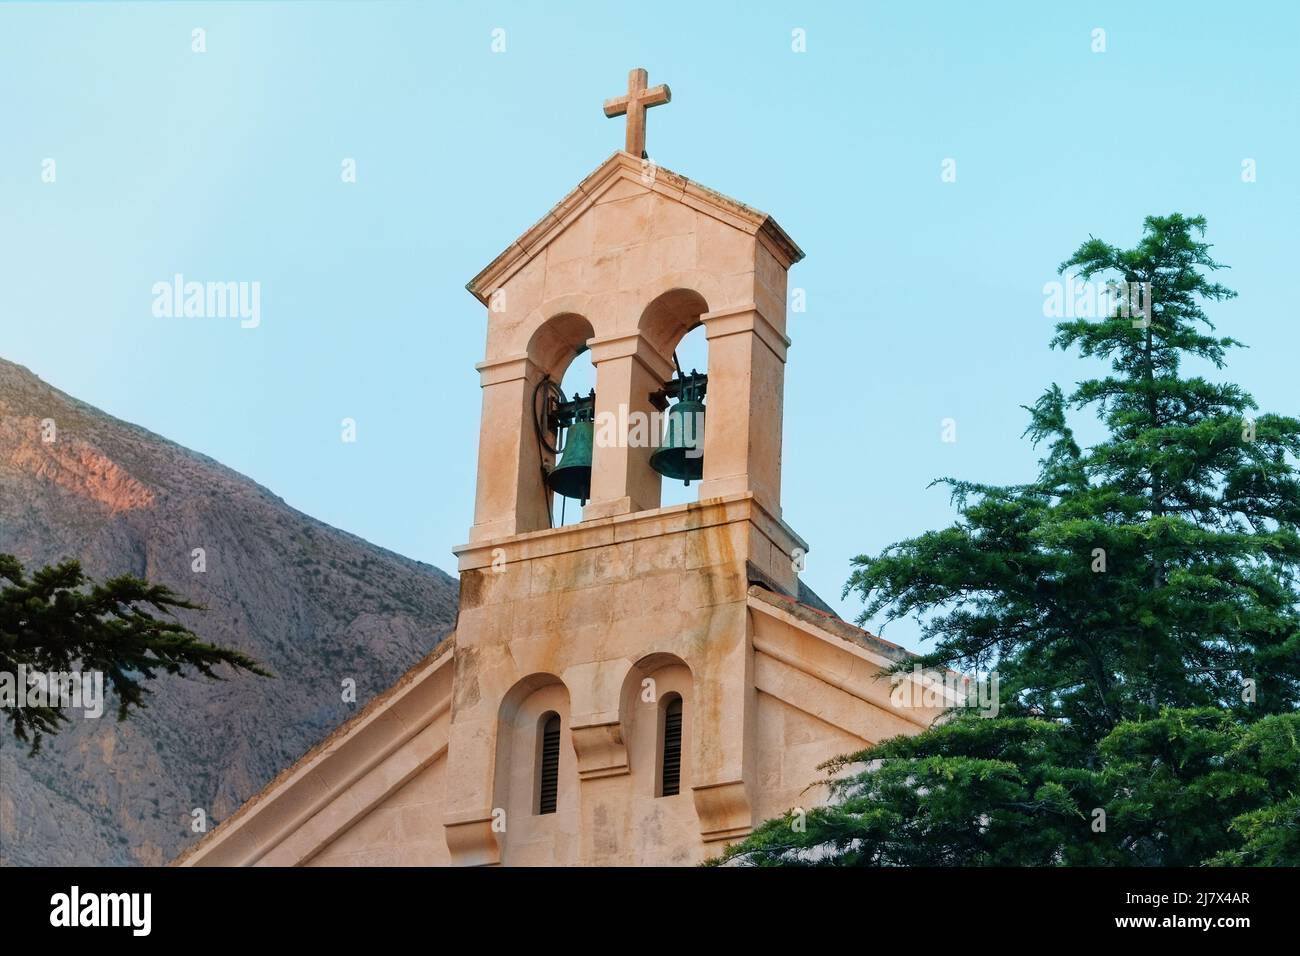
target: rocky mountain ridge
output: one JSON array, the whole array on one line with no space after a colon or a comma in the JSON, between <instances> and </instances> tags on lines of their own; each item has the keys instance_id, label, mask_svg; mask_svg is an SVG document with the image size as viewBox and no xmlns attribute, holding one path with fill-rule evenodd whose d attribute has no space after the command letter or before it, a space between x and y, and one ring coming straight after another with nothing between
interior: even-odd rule
<instances>
[{"instance_id":1,"label":"rocky mountain ridge","mask_svg":"<svg viewBox=\"0 0 1300 956\"><path fill-rule=\"evenodd\" d=\"M29 569L75 557L93 579L129 572L169 586L207 608L182 617L203 639L248 652L276 675L272 680L243 674L222 682L164 677L156 681L146 710L119 724L110 708L100 720L74 718L32 758L0 721L0 865L120 865L164 863L199 836L190 829L195 809L204 810L209 829L419 660L455 627L457 581L434 567L397 555L294 510L266 489L229 468L56 390L22 367L0 359L0 553L13 553ZM356 682L356 703L344 702L341 687L348 678Z\"/></svg>"}]
</instances>

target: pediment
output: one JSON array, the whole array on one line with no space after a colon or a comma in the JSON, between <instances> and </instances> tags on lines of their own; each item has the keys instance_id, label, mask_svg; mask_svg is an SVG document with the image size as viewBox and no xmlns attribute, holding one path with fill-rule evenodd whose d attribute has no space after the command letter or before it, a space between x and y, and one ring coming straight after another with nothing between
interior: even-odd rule
<instances>
[{"instance_id":1,"label":"pediment","mask_svg":"<svg viewBox=\"0 0 1300 956\"><path fill-rule=\"evenodd\" d=\"M621 150L614 153L583 180L534 225L523 233L466 285L467 290L486 305L491 294L538 255L570 225L598 203L617 196L620 190L632 194L648 190L704 213L756 238L763 243L785 268L802 259L805 254L771 216L660 166L650 165Z\"/></svg>"}]
</instances>

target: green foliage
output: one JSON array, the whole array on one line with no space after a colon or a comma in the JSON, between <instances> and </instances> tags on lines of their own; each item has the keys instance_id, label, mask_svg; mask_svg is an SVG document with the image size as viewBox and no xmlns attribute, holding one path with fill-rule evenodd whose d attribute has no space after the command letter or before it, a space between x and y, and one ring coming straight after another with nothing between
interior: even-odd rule
<instances>
[{"instance_id":1,"label":"green foliage","mask_svg":"<svg viewBox=\"0 0 1300 956\"><path fill-rule=\"evenodd\" d=\"M985 719L966 712L915 737L893 739L831 763L831 805L767 822L723 859L753 865L805 866L812 865L1196 865L1201 863L1295 865L1300 859L1300 714L1272 715L1250 724L1216 708L1166 709L1152 719L1121 722L1096 744L1081 736L1068 723L1021 717ZM871 762L865 772L853 765Z\"/></svg>"},{"instance_id":2,"label":"green foliage","mask_svg":"<svg viewBox=\"0 0 1300 956\"><path fill-rule=\"evenodd\" d=\"M1155 719L1122 723L1098 744L1104 771L1111 831L1126 862L1147 865L1198 865L1219 854L1231 854L1237 844L1237 834L1260 807L1269 807L1295 793L1300 785L1300 714L1271 715L1253 723L1216 708L1165 711Z\"/></svg>"},{"instance_id":3,"label":"green foliage","mask_svg":"<svg viewBox=\"0 0 1300 956\"><path fill-rule=\"evenodd\" d=\"M1203 217L1147 217L1141 242L1127 251L1090 238L1059 268L1089 280L1103 276L1151 289L1151 313L1061 322L1051 345L1109 362L1109 374L1080 382L1069 395L1054 384L1030 407L1026 436L1043 451L1035 481L1006 488L944 478L959 516L954 524L855 559L846 590L865 601L860 621L917 616L934 648L919 659L924 666L1000 673L1001 716L988 720L961 714L915 738L885 742L851 758L870 762L865 771L832 761L834 806L810 812L805 833L791 832L791 819L769 822L727 858L771 865L815 860L873 864L1298 863L1296 711L1300 698L1300 477L1300 419L1255 413L1256 404L1244 390L1183 372L1188 360L1219 370L1236 340L1215 336L1201 305L1236 295L1206 275L1223 267L1209 256ZM1083 449L1069 426L1070 413L1091 408L1105 427L1104 440ZM1092 826L1097 807L1107 812L1104 833Z\"/></svg>"},{"instance_id":4,"label":"green foliage","mask_svg":"<svg viewBox=\"0 0 1300 956\"><path fill-rule=\"evenodd\" d=\"M765 823L748 841L732 849L726 858L759 865L1005 865L1052 862L1060 847L1087 824L1077 804L1097 792L1100 783L1096 773L1061 771L1066 755L1078 747L1069 728L1031 717L989 721L963 714L952 721L915 737L897 737L861 753L831 762L831 805L811 809L802 824L792 815ZM872 762L872 769L846 775L842 772L861 762Z\"/></svg>"},{"instance_id":5,"label":"green foliage","mask_svg":"<svg viewBox=\"0 0 1300 956\"><path fill-rule=\"evenodd\" d=\"M1232 828L1243 836L1244 840L1241 846L1223 851L1208 862L1212 865L1221 866L1229 865L1296 866L1300 856L1300 793L1270 806L1242 815L1233 821Z\"/></svg>"},{"instance_id":6,"label":"green foliage","mask_svg":"<svg viewBox=\"0 0 1300 956\"><path fill-rule=\"evenodd\" d=\"M209 678L221 679L214 669L219 664L265 676L272 675L242 652L207 644L170 615L172 609L200 609L166 587L125 575L100 584L90 583L75 560L40 569L27 578L21 564L11 555L0 554L0 672L17 676L21 664L29 674L79 670L84 673L101 672L118 697L119 721L144 704L145 684L161 673L185 676L188 667ZM13 704L0 707L19 741L30 742L33 754L38 750L43 733L55 733L68 717L56 707L24 707Z\"/></svg>"}]
</instances>

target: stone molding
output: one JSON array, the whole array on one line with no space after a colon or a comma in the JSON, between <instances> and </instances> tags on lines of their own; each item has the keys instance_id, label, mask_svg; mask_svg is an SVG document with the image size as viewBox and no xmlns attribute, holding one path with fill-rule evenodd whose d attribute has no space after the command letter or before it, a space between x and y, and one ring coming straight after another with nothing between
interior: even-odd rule
<instances>
[{"instance_id":1,"label":"stone molding","mask_svg":"<svg viewBox=\"0 0 1300 956\"><path fill-rule=\"evenodd\" d=\"M807 544L778 517L771 514L751 491L699 501L601 518L561 527L473 541L453 548L458 558L460 572L492 566L498 548L503 551L506 565L519 561L746 520L750 521L788 553L795 546L809 552Z\"/></svg>"}]
</instances>

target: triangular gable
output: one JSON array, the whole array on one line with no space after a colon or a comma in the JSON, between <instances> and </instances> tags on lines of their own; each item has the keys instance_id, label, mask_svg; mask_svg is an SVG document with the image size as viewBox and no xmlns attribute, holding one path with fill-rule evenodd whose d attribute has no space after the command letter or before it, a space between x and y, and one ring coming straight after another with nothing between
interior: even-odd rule
<instances>
[{"instance_id":1,"label":"triangular gable","mask_svg":"<svg viewBox=\"0 0 1300 956\"><path fill-rule=\"evenodd\" d=\"M454 632L359 711L241 804L236 812L176 857L169 866L246 865L262 860L295 835L306 835L321 848L410 778L386 771L382 764L429 729L435 720L449 712L455 643ZM337 815L331 832L308 823L338 797L353 804L346 815ZM359 804L357 794L368 788L353 786L369 773L375 779L369 803ZM440 755L424 746L426 763Z\"/></svg>"},{"instance_id":2,"label":"triangular gable","mask_svg":"<svg viewBox=\"0 0 1300 956\"><path fill-rule=\"evenodd\" d=\"M804 253L771 216L692 181L661 166L647 165L624 151L617 151L585 178L541 219L518 238L467 284L466 288L485 305L493 292L538 254L609 191L625 181L630 181L703 212L757 238L787 268L804 257Z\"/></svg>"},{"instance_id":3,"label":"triangular gable","mask_svg":"<svg viewBox=\"0 0 1300 956\"><path fill-rule=\"evenodd\" d=\"M944 703L941 707L897 711L891 706L889 682L879 681L880 673L893 665L918 658L917 654L830 614L759 586L748 588L748 608L759 616L755 622L754 647L757 652L768 654L825 684L839 689L921 727L928 727L950 707L961 706L966 700L959 694L954 694L947 681L936 685L918 683L915 675L901 676L901 680L909 682L922 694L930 687ZM954 678L963 689L968 678L945 668L944 673ZM767 621L781 626L774 629L764 625Z\"/></svg>"}]
</instances>

